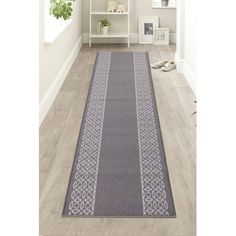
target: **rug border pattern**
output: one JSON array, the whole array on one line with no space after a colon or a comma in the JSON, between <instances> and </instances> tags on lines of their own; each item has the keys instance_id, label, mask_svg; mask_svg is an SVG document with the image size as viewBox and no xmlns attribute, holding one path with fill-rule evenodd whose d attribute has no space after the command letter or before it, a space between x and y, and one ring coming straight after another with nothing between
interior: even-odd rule
<instances>
[{"instance_id":1,"label":"rug border pattern","mask_svg":"<svg viewBox=\"0 0 236 236\"><path fill-rule=\"evenodd\" d=\"M94 71L93 82L90 93L91 95L88 102L88 107L83 130L83 133L81 137L81 141L78 155L74 164L75 169L72 174L72 178L73 182L70 183L72 189L69 198L68 211L68 215L90 216L94 214L97 181L99 162L101 144L106 97L107 87L109 75L111 57L111 53L104 53L102 52L98 54Z\"/></svg>"},{"instance_id":2,"label":"rug border pattern","mask_svg":"<svg viewBox=\"0 0 236 236\"><path fill-rule=\"evenodd\" d=\"M146 57L146 53L140 52L134 52L133 56L134 58L134 67L136 99L137 116L138 126L139 150L140 161L141 183L142 188L143 210L143 214L148 216L152 215L161 216L169 216L166 188L164 177L162 162L161 163L160 146L157 131L157 127L154 113L153 100L151 92L151 87L149 81L148 67Z\"/></svg>"}]
</instances>

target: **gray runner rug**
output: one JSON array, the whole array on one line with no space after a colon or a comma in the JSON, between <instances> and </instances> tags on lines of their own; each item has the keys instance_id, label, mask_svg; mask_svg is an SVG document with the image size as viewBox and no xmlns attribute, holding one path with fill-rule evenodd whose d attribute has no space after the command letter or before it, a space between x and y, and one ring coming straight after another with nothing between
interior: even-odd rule
<instances>
[{"instance_id":1,"label":"gray runner rug","mask_svg":"<svg viewBox=\"0 0 236 236\"><path fill-rule=\"evenodd\" d=\"M156 104L149 61L148 53L142 52L99 52L96 59L80 133L76 150L63 211L63 216L80 217L176 217L166 161Z\"/></svg>"}]
</instances>

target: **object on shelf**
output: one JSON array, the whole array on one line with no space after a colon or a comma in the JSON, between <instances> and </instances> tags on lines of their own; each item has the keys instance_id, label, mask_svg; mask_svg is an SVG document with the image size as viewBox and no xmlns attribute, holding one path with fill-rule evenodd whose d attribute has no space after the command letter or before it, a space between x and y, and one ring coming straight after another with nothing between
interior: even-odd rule
<instances>
[{"instance_id":1,"label":"object on shelf","mask_svg":"<svg viewBox=\"0 0 236 236\"><path fill-rule=\"evenodd\" d=\"M107 34L108 34L109 27L108 26L104 26L103 28L102 26L102 34L106 35Z\"/></svg>"},{"instance_id":2,"label":"object on shelf","mask_svg":"<svg viewBox=\"0 0 236 236\"><path fill-rule=\"evenodd\" d=\"M168 5L169 0L162 0L162 7L167 7Z\"/></svg>"},{"instance_id":3,"label":"object on shelf","mask_svg":"<svg viewBox=\"0 0 236 236\"><path fill-rule=\"evenodd\" d=\"M102 32L102 28L100 20L97 24L97 34L101 34Z\"/></svg>"},{"instance_id":4,"label":"object on shelf","mask_svg":"<svg viewBox=\"0 0 236 236\"><path fill-rule=\"evenodd\" d=\"M117 2L115 1L109 1L108 4L107 11L111 13L112 13L116 12L117 8Z\"/></svg>"},{"instance_id":5,"label":"object on shelf","mask_svg":"<svg viewBox=\"0 0 236 236\"><path fill-rule=\"evenodd\" d=\"M155 28L154 31L153 44L156 45L169 45L169 28Z\"/></svg>"},{"instance_id":6,"label":"object on shelf","mask_svg":"<svg viewBox=\"0 0 236 236\"><path fill-rule=\"evenodd\" d=\"M117 7L117 12L120 13L125 13L126 8L124 4L119 4Z\"/></svg>"},{"instance_id":7,"label":"object on shelf","mask_svg":"<svg viewBox=\"0 0 236 236\"><path fill-rule=\"evenodd\" d=\"M101 33L104 34L108 34L109 27L111 24L111 23L108 19L104 18L106 19L103 19L99 21L100 23L101 29Z\"/></svg>"},{"instance_id":8,"label":"object on shelf","mask_svg":"<svg viewBox=\"0 0 236 236\"><path fill-rule=\"evenodd\" d=\"M152 6L153 8L157 8L162 7L162 2L161 1L163 0L152 0Z\"/></svg>"},{"instance_id":9,"label":"object on shelf","mask_svg":"<svg viewBox=\"0 0 236 236\"><path fill-rule=\"evenodd\" d=\"M174 7L175 9L176 5L176 0L169 0L168 3L168 7Z\"/></svg>"}]
</instances>

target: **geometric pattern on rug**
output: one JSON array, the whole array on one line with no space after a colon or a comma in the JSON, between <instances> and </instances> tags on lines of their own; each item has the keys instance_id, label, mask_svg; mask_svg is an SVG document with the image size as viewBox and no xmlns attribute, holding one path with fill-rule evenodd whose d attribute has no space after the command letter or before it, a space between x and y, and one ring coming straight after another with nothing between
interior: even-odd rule
<instances>
[{"instance_id":1,"label":"geometric pattern on rug","mask_svg":"<svg viewBox=\"0 0 236 236\"><path fill-rule=\"evenodd\" d=\"M143 200L143 211L144 215L162 215L169 216L168 207L168 203L166 199L167 195L165 189L165 184L163 180L164 176L162 169L163 169L161 161L157 130L154 114L154 109L152 101L151 92L150 86L148 78L148 70L146 62L146 55L143 53L138 53L134 53L135 77L136 84L137 116L138 124L140 165L141 171L142 196Z\"/></svg>"},{"instance_id":2,"label":"geometric pattern on rug","mask_svg":"<svg viewBox=\"0 0 236 236\"><path fill-rule=\"evenodd\" d=\"M98 52L96 59L80 130L63 210L63 216L74 217L176 217L175 208L172 193L158 114L154 92L148 52Z\"/></svg>"},{"instance_id":3,"label":"geometric pattern on rug","mask_svg":"<svg viewBox=\"0 0 236 236\"><path fill-rule=\"evenodd\" d=\"M99 157L101 142L103 123L105 105L107 85L108 78L109 72L109 68L111 53L100 53L98 57L96 66L95 70L95 74L93 84L91 91L91 96L89 100L89 105L82 137L81 148L80 147L78 158L75 164L76 168L74 176L74 180L72 184L73 188L71 195L71 200L69 206L69 210L68 215L93 215L94 209L96 188L97 184L97 178L99 162Z\"/></svg>"}]
</instances>

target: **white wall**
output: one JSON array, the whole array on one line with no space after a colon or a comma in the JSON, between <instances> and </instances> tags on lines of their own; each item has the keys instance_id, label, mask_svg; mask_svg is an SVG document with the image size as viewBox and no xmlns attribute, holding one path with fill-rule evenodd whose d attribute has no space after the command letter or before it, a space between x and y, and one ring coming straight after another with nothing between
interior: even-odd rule
<instances>
[{"instance_id":1,"label":"white wall","mask_svg":"<svg viewBox=\"0 0 236 236\"><path fill-rule=\"evenodd\" d=\"M195 33L196 27L196 16L194 15L196 11L194 11L195 5L195 1L193 0L192 0L185 1L185 62L187 69L189 69L192 74L191 76L195 78L196 76L196 60L195 62L196 56L196 43L195 41L196 37Z\"/></svg>"},{"instance_id":2,"label":"white wall","mask_svg":"<svg viewBox=\"0 0 236 236\"><path fill-rule=\"evenodd\" d=\"M39 69L40 73L39 78L39 90L40 112L40 122L43 120L54 99L62 84L70 67L73 62L74 57L77 55L80 44L79 40L82 34L82 0L76 0L74 4L73 22L66 28L52 44L45 44L44 39L44 16L45 0L39 0L39 23L40 21L39 32L39 64L40 62Z\"/></svg>"},{"instance_id":3,"label":"white wall","mask_svg":"<svg viewBox=\"0 0 236 236\"><path fill-rule=\"evenodd\" d=\"M196 69L196 40L195 42L196 36L196 17L195 13L196 1L192 0L178 0L177 19L177 41L176 60L177 68L178 72L183 73L187 81L195 94L196 94L196 76L197 78Z\"/></svg>"},{"instance_id":4,"label":"white wall","mask_svg":"<svg viewBox=\"0 0 236 236\"><path fill-rule=\"evenodd\" d=\"M170 28L170 32L172 35L176 33L176 9L152 9L152 0L130 0L130 6L131 10L130 15L130 30L131 34L137 34L138 32L138 17L141 16L147 16L158 15L160 18L160 26L163 27L168 27ZM83 0L83 33L86 33L85 34L89 32L89 0ZM99 7L105 11L106 7L108 1L106 0L93 0ZM117 20L119 16L113 16L113 21ZM117 0L117 2L121 2L124 0Z\"/></svg>"}]
</instances>

